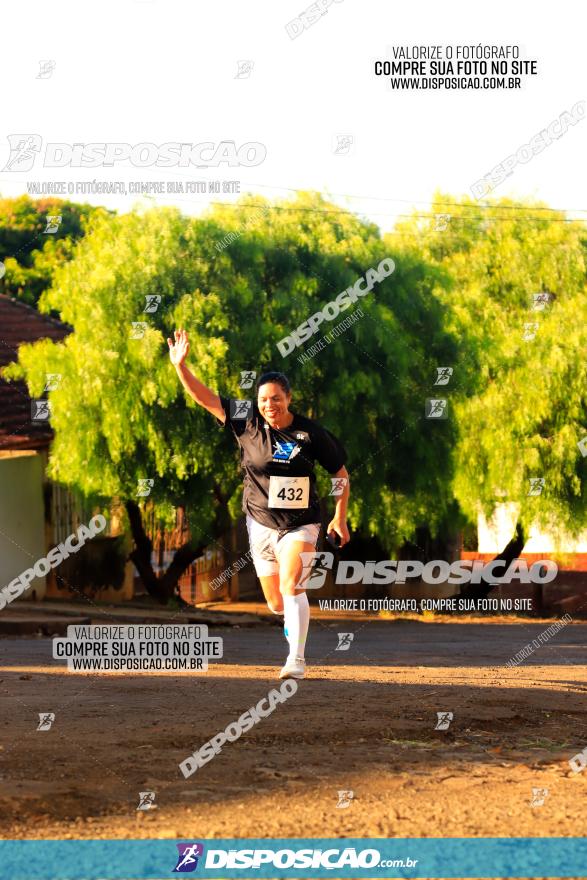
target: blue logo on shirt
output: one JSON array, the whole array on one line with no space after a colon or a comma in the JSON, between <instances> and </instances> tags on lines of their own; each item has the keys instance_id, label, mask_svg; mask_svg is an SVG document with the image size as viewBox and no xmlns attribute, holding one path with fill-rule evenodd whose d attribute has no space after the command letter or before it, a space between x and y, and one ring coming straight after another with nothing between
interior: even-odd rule
<instances>
[{"instance_id":1,"label":"blue logo on shirt","mask_svg":"<svg viewBox=\"0 0 587 880\"><path fill-rule=\"evenodd\" d=\"M292 459L301 450L298 444L292 441L276 441L276 448L273 454L273 460L288 461Z\"/></svg>"}]
</instances>

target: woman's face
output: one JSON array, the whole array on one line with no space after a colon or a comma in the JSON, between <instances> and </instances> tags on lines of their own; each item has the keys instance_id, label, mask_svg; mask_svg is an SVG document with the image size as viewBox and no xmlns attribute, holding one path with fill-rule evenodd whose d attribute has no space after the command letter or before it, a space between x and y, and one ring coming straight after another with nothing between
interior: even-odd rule
<instances>
[{"instance_id":1,"label":"woman's face","mask_svg":"<svg viewBox=\"0 0 587 880\"><path fill-rule=\"evenodd\" d=\"M268 382L259 387L257 404L262 417L273 427L279 427L288 413L288 407L291 400L291 393L286 393L280 384L273 382Z\"/></svg>"}]
</instances>

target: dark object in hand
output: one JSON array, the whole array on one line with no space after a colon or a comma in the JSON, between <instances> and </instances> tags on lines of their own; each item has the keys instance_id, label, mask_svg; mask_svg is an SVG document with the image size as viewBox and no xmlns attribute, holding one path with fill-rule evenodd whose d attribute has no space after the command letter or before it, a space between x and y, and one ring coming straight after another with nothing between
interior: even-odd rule
<instances>
[{"instance_id":1,"label":"dark object in hand","mask_svg":"<svg viewBox=\"0 0 587 880\"><path fill-rule=\"evenodd\" d=\"M331 532L326 535L326 539L329 545L335 549L340 549L341 543L341 539L339 534L335 532Z\"/></svg>"}]
</instances>

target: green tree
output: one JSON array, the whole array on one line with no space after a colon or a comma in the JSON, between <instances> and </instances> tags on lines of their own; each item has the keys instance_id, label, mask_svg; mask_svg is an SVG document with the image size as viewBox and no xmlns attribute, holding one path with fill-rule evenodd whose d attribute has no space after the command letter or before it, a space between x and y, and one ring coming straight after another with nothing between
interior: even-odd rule
<instances>
[{"instance_id":1,"label":"green tree","mask_svg":"<svg viewBox=\"0 0 587 880\"><path fill-rule=\"evenodd\" d=\"M78 204L57 198L46 198L34 200L24 195L16 198L0 200L0 259L6 267L6 273L0 281L0 291L30 305L35 305L43 291L49 287L55 267L72 256L75 242L83 236L86 222L97 211L104 211L87 204ZM48 216L61 216L59 227L55 233L46 233Z\"/></svg>"},{"instance_id":2,"label":"green tree","mask_svg":"<svg viewBox=\"0 0 587 880\"><path fill-rule=\"evenodd\" d=\"M45 341L21 348L19 365L8 368L10 377L25 376L32 393L40 394L46 372L60 372L64 378L51 396L55 437L48 471L54 479L75 486L87 496L124 500L136 543L132 556L149 591L165 600L173 590L179 572L205 545L221 534L240 509L240 478L235 447L210 416L187 401L168 360L166 339L178 325L188 330L191 346L189 361L201 381L229 396L247 397L239 388L240 371L279 368L289 374L294 388L293 408L317 418L342 439L348 450L353 487L351 526L379 538L385 548L398 548L421 522L441 523L452 505L451 466L454 429L450 420L434 424L425 418L425 397L432 397L436 367L457 361L461 344L444 330L443 306L431 291L444 285L447 275L412 252L396 258L375 227L313 194L300 194L295 200L273 204L247 196L235 206L218 206L203 218L187 219L174 210L160 209L117 217L95 216L73 259L56 271L53 287L40 298L41 310L55 309L75 330L62 344ZM306 345L283 359L275 344L388 256L396 259L396 270L356 304L365 315L309 361L297 360ZM137 497L138 479L154 480L147 502L161 521L171 522L173 508L182 505L188 514L192 539L160 579L150 569L150 544L140 519L146 503ZM162 297L156 312L144 312L147 296ZM148 324L141 338L130 338L133 321Z\"/></svg>"},{"instance_id":3,"label":"green tree","mask_svg":"<svg viewBox=\"0 0 587 880\"><path fill-rule=\"evenodd\" d=\"M500 503L511 502L519 511L511 552L520 553L532 524L563 540L565 536L578 536L587 526L586 482L587 460L582 454L578 442L587 435L586 404L587 293L585 267L585 226L542 204L529 202L523 205L504 199L485 208L470 200L438 195L429 217L417 217L400 227L407 251L415 250L450 275L451 284L437 287L435 294L446 313L446 330L466 341L466 360L455 363L454 416L457 435L453 467L455 496L466 516L475 522L479 510L489 517Z\"/></svg>"}]
</instances>

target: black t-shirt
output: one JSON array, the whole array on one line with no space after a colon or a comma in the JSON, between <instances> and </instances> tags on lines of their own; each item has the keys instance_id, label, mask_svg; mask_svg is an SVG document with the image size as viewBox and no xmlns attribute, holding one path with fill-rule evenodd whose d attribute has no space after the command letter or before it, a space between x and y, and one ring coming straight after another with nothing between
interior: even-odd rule
<instances>
[{"instance_id":1,"label":"black t-shirt","mask_svg":"<svg viewBox=\"0 0 587 880\"><path fill-rule=\"evenodd\" d=\"M292 423L285 429L272 429L261 415L254 400L244 407L245 401L219 397L226 416L224 427L232 432L239 444L244 478L243 510L262 525L285 531L321 521L319 501L315 485L314 465L316 461L332 475L346 463L346 452L338 439L315 421L295 413Z\"/></svg>"}]
</instances>

